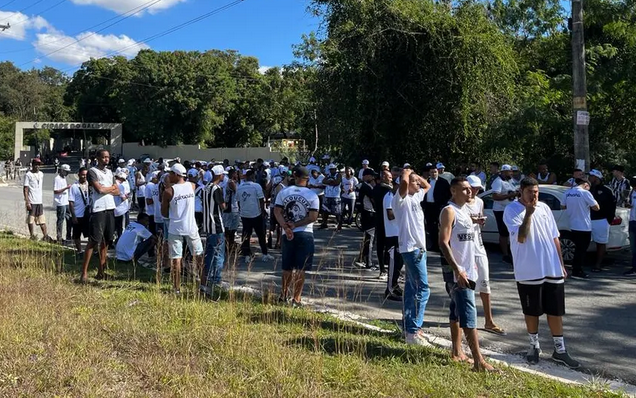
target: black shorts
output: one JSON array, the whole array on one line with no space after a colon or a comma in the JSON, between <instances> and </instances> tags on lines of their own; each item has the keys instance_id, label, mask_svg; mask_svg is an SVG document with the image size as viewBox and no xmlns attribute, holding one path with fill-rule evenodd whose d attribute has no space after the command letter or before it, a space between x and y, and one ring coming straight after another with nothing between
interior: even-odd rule
<instances>
[{"instance_id":1,"label":"black shorts","mask_svg":"<svg viewBox=\"0 0 636 398\"><path fill-rule=\"evenodd\" d=\"M502 237L509 237L509 232L503 220L504 211L493 211L494 214L499 234Z\"/></svg>"},{"instance_id":2,"label":"black shorts","mask_svg":"<svg viewBox=\"0 0 636 398\"><path fill-rule=\"evenodd\" d=\"M544 313L551 316L563 316L565 313L565 302L564 283L555 283L543 282L542 284L536 285L532 285L517 283L518 291L524 315L533 316L542 316Z\"/></svg>"},{"instance_id":3,"label":"black shorts","mask_svg":"<svg viewBox=\"0 0 636 398\"><path fill-rule=\"evenodd\" d=\"M195 212L195 221L198 228L201 228L203 224L203 212Z\"/></svg>"},{"instance_id":4,"label":"black shorts","mask_svg":"<svg viewBox=\"0 0 636 398\"><path fill-rule=\"evenodd\" d=\"M89 236L89 215L83 216L85 217L77 218L78 224L73 224L72 235L73 240L80 239L83 234L85 238Z\"/></svg>"},{"instance_id":5,"label":"black shorts","mask_svg":"<svg viewBox=\"0 0 636 398\"><path fill-rule=\"evenodd\" d=\"M95 243L100 243L104 240L107 244L112 243L115 232L115 221L114 210L106 210L104 211L90 214L89 227L89 240Z\"/></svg>"}]
</instances>

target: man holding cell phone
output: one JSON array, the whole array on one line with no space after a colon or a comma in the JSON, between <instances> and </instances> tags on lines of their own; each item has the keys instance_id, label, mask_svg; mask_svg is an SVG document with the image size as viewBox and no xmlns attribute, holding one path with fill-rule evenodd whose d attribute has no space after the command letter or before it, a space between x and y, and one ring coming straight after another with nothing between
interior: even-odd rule
<instances>
[{"instance_id":1,"label":"man holding cell phone","mask_svg":"<svg viewBox=\"0 0 636 398\"><path fill-rule=\"evenodd\" d=\"M495 371L493 367L485 361L480 352L476 321L477 315L474 290L478 276L478 271L476 261L476 234L473 220L466 206L472 194L471 186L465 177L456 177L451 182L451 199L447 206L443 208L440 217L439 246L454 275L454 282L448 282L446 287L451 299L449 319L452 339L452 359L458 361L470 361L462 351L461 338L461 328L463 330L472 353L475 371Z\"/></svg>"}]
</instances>

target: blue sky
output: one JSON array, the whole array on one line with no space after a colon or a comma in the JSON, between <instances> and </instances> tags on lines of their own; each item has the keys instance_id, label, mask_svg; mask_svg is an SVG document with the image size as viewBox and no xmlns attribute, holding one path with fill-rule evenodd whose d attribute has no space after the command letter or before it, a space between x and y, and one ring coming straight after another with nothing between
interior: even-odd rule
<instances>
[{"instance_id":1,"label":"blue sky","mask_svg":"<svg viewBox=\"0 0 636 398\"><path fill-rule=\"evenodd\" d=\"M306 11L308 2L304 0L245 0L237 5L168 35L146 43L140 44L144 39L233 2L233 0L13 0L0 0L0 25L10 23L12 27L8 30L0 33L0 61L11 61L24 69L48 65L71 73L85 60L91 57L98 57L119 51L132 58L141 47L160 51L183 50L232 49L246 55L257 56L262 67L280 66L293 60L292 45L300 42L302 34L317 30L319 21ZM123 17L118 18L91 30L86 29L116 17L120 14L135 15L100 32L96 32Z\"/></svg>"}]
</instances>

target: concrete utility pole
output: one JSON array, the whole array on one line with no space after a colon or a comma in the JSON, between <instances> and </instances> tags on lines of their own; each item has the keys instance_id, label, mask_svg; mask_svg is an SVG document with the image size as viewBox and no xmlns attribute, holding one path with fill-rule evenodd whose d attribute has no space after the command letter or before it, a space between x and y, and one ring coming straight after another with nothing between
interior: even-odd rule
<instances>
[{"instance_id":1,"label":"concrete utility pole","mask_svg":"<svg viewBox=\"0 0 636 398\"><path fill-rule=\"evenodd\" d=\"M582 0L572 0L572 38L571 36L573 69L572 77L573 83L573 113L574 135L574 151L576 162L576 168L579 168L586 172L590 170L589 134L588 130L589 118L589 113L587 112L586 95L587 95L586 82L585 50L583 24L583 5Z\"/></svg>"}]
</instances>

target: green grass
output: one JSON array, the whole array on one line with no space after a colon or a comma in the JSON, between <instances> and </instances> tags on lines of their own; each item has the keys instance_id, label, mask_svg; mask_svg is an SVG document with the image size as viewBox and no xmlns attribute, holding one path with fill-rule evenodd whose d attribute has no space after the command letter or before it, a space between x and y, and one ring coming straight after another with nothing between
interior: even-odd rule
<instances>
[{"instance_id":1,"label":"green grass","mask_svg":"<svg viewBox=\"0 0 636 398\"><path fill-rule=\"evenodd\" d=\"M451 362L447 351L405 346L397 334L377 333L326 315L254 301L248 296L230 295L215 303L196 298L191 288L183 298L173 298L166 280L157 286L154 272L142 269L134 273L129 265L116 264L109 269L110 280L85 286L73 283L79 268L71 253L51 245L32 242L1 234L0 239L0 397L53 397L386 397L612 397L620 395L561 383L509 369L498 375L472 373L469 366Z\"/></svg>"}]
</instances>

